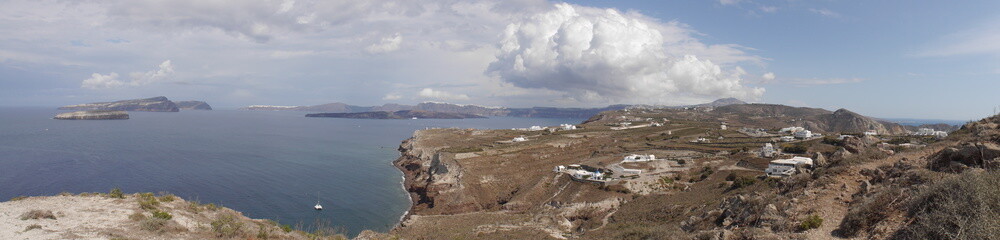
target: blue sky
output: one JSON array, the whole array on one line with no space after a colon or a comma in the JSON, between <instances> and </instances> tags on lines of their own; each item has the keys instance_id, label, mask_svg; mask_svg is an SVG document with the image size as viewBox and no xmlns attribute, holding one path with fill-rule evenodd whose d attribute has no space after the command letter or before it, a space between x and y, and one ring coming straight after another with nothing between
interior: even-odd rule
<instances>
[{"instance_id":1,"label":"blue sky","mask_svg":"<svg viewBox=\"0 0 1000 240\"><path fill-rule=\"evenodd\" d=\"M745 0L697 1L572 1L567 3L532 0L510 1L193 1L12 1L5 1L0 12L0 100L6 106L48 106L164 95L176 100L199 99L224 108L255 104L308 105L335 102L369 105L431 101L508 106L603 106L616 103L687 104L734 96L749 101L831 109L846 108L870 116L967 120L985 117L1000 103L1000 15L1000 2L992 1L755 1Z\"/></svg>"}]
</instances>

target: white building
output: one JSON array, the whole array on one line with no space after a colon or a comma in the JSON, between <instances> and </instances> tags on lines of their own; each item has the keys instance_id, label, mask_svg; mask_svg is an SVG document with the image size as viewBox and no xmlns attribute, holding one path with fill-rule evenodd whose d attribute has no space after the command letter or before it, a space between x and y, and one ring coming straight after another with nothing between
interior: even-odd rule
<instances>
[{"instance_id":1,"label":"white building","mask_svg":"<svg viewBox=\"0 0 1000 240\"><path fill-rule=\"evenodd\" d=\"M760 157L761 156L762 157L769 158L774 156L777 152L773 145L770 143L765 143L765 144L761 149Z\"/></svg>"},{"instance_id":2,"label":"white building","mask_svg":"<svg viewBox=\"0 0 1000 240\"><path fill-rule=\"evenodd\" d=\"M793 134L795 138L803 139L807 139L813 137L813 135L811 131L807 130L804 130L796 132Z\"/></svg>"},{"instance_id":3,"label":"white building","mask_svg":"<svg viewBox=\"0 0 1000 240\"><path fill-rule=\"evenodd\" d=\"M574 125L570 124L561 124L560 127L563 130L574 130L578 128Z\"/></svg>"},{"instance_id":4,"label":"white building","mask_svg":"<svg viewBox=\"0 0 1000 240\"><path fill-rule=\"evenodd\" d=\"M877 131L875 130L869 130L863 133L865 134L863 135L868 136L873 136L878 135Z\"/></svg>"},{"instance_id":5,"label":"white building","mask_svg":"<svg viewBox=\"0 0 1000 240\"><path fill-rule=\"evenodd\" d=\"M720 127L721 130L727 130L727 126L726 124L722 124Z\"/></svg>"},{"instance_id":6,"label":"white building","mask_svg":"<svg viewBox=\"0 0 1000 240\"><path fill-rule=\"evenodd\" d=\"M624 157L622 162L646 162L648 161L657 160L654 155L644 155L632 154L625 157Z\"/></svg>"},{"instance_id":7,"label":"white building","mask_svg":"<svg viewBox=\"0 0 1000 240\"><path fill-rule=\"evenodd\" d=\"M780 140L784 142L789 142L794 141L795 138L792 136L784 136L780 137Z\"/></svg>"},{"instance_id":8,"label":"white building","mask_svg":"<svg viewBox=\"0 0 1000 240\"><path fill-rule=\"evenodd\" d=\"M527 130L532 131L540 131L546 129L540 126L532 126Z\"/></svg>"},{"instance_id":9,"label":"white building","mask_svg":"<svg viewBox=\"0 0 1000 240\"><path fill-rule=\"evenodd\" d=\"M912 135L921 136L934 136L938 138L943 138L948 136L948 133L944 131L937 131L933 129L929 128L921 128L917 130L919 131L913 133Z\"/></svg>"},{"instance_id":10,"label":"white building","mask_svg":"<svg viewBox=\"0 0 1000 240\"><path fill-rule=\"evenodd\" d=\"M791 159L786 159L774 160L769 163L768 168L764 171L768 176L775 177L785 177L793 175L797 173L797 167L802 167L811 168L813 164L813 160L811 158L801 157L794 157Z\"/></svg>"},{"instance_id":11,"label":"white building","mask_svg":"<svg viewBox=\"0 0 1000 240\"><path fill-rule=\"evenodd\" d=\"M511 141L514 142L523 142L528 140L525 137L521 136L517 137L516 137Z\"/></svg>"},{"instance_id":12,"label":"white building","mask_svg":"<svg viewBox=\"0 0 1000 240\"><path fill-rule=\"evenodd\" d=\"M779 130L779 132L795 133L800 131L804 131L805 129L802 127L787 127Z\"/></svg>"}]
</instances>

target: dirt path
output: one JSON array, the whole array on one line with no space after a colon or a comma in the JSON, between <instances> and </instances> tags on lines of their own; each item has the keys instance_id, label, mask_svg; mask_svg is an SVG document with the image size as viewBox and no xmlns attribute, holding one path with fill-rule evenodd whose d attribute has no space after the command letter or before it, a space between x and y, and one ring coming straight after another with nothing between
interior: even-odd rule
<instances>
[{"instance_id":1,"label":"dirt path","mask_svg":"<svg viewBox=\"0 0 1000 240\"><path fill-rule=\"evenodd\" d=\"M806 190L812 192L812 196L800 202L806 203L803 209L816 209L816 214L825 220L819 229L809 231L807 235L809 239L828 239L832 238L843 239L842 237L837 237L834 233L845 216L848 210L849 203L853 200L851 195L859 190L860 183L868 178L859 173L865 169L874 169L881 166L894 164L904 158L914 159L927 156L949 146L947 145L934 145L918 150L904 152L890 156L886 158L852 166L847 172L839 176L834 177L835 181L818 189Z\"/></svg>"}]
</instances>

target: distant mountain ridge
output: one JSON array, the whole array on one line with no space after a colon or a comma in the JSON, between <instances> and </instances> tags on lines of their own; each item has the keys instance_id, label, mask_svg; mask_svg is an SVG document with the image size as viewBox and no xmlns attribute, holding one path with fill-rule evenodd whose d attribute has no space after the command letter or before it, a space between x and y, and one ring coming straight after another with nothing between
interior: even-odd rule
<instances>
[{"instance_id":1,"label":"distant mountain ridge","mask_svg":"<svg viewBox=\"0 0 1000 240\"><path fill-rule=\"evenodd\" d=\"M306 114L305 117L318 117L341 118L368 119L408 119L412 118L425 119L454 119L477 118L483 118L483 117L475 114L453 113L439 112L416 110L401 110L392 112L386 111L361 112L355 113L326 113Z\"/></svg>"},{"instance_id":2,"label":"distant mountain ridge","mask_svg":"<svg viewBox=\"0 0 1000 240\"><path fill-rule=\"evenodd\" d=\"M242 108L241 110L286 111L305 111L329 113L352 113L385 111L392 112L406 110L412 110L436 112L471 114L483 116L527 117L548 118L588 118L601 112L606 111L618 110L635 107L663 107L661 106L635 105L618 104L600 108L570 108L548 107L516 108L498 107L432 102L425 102L414 105L392 104L385 104L381 106L356 106L340 102L310 106L286 106L254 105ZM675 108L692 107L714 107L747 103L734 98L726 98L703 104L682 106L670 106Z\"/></svg>"},{"instance_id":3,"label":"distant mountain ridge","mask_svg":"<svg viewBox=\"0 0 1000 240\"><path fill-rule=\"evenodd\" d=\"M907 134L907 129L898 124L869 117L844 109L839 109L833 112L818 108L796 107L774 104L739 104L717 107L712 111L724 114L731 114L749 121L756 121L763 125L800 126L812 131L829 132L862 133L873 129L879 134Z\"/></svg>"}]
</instances>

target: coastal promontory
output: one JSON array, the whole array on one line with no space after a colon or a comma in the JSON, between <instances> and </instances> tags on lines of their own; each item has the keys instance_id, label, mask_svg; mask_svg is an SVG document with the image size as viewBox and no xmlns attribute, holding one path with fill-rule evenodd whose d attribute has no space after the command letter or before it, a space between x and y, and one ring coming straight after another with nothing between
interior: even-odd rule
<instances>
[{"instance_id":1,"label":"coastal promontory","mask_svg":"<svg viewBox=\"0 0 1000 240\"><path fill-rule=\"evenodd\" d=\"M167 98L162 96L150 98L125 100L110 102L100 102L65 106L58 108L61 110L109 110L132 111L163 112L178 112L179 110L178 106Z\"/></svg>"},{"instance_id":2,"label":"coastal promontory","mask_svg":"<svg viewBox=\"0 0 1000 240\"><path fill-rule=\"evenodd\" d=\"M384 111L352 113L325 113L307 114L306 117L319 117L342 118L367 119L409 119L413 118L426 119L455 119L478 118L485 118L481 116L472 114L438 112L414 110L403 110L392 112Z\"/></svg>"},{"instance_id":3,"label":"coastal promontory","mask_svg":"<svg viewBox=\"0 0 1000 240\"><path fill-rule=\"evenodd\" d=\"M177 101L176 104L179 109L188 110L213 110L211 106L205 102L203 101Z\"/></svg>"},{"instance_id":4,"label":"coastal promontory","mask_svg":"<svg viewBox=\"0 0 1000 240\"><path fill-rule=\"evenodd\" d=\"M64 120L120 120L129 119L129 115L126 111L110 110L92 110L90 111L80 111L64 113L57 114L53 119Z\"/></svg>"}]
</instances>

